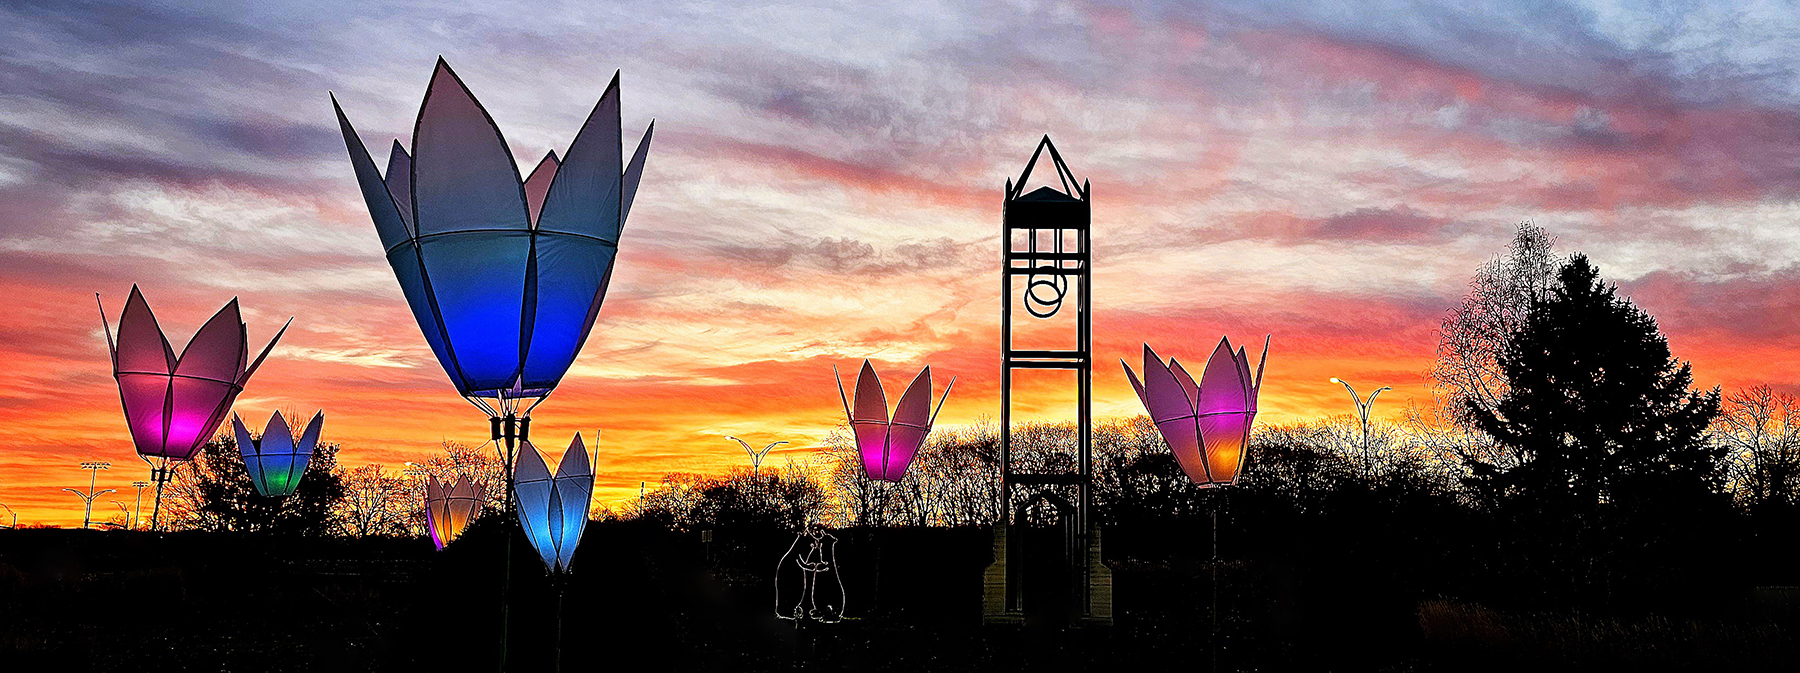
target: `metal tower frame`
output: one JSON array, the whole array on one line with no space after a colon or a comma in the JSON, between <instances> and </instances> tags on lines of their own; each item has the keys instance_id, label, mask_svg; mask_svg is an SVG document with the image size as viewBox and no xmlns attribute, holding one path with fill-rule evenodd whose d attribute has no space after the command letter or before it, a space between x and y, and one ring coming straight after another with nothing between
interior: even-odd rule
<instances>
[{"instance_id":1,"label":"metal tower frame","mask_svg":"<svg viewBox=\"0 0 1800 673\"><path fill-rule=\"evenodd\" d=\"M1000 415L1001 490L999 519L995 531L995 563L987 572L983 619L993 624L1023 621L1024 603L1021 549L1007 534L1008 526L1025 523L1014 518L1041 497L1058 506L1067 524L1066 557L1070 563L1071 594L1076 597L1081 621L1111 623L1111 577L1101 562L1099 532L1089 519L1092 497L1092 382L1090 184L1078 181L1046 134L1017 180L1006 183L1002 220L1001 308L1002 404ZM1011 418L1013 371L1020 369L1060 369L1077 373L1077 466L1074 472L1022 472L1013 463ZM1014 303L1021 303L1031 318L1048 319L1062 311L1071 285L1076 292L1074 349L1061 350L1018 349L1014 347ZM1024 193L1031 174L1046 149L1063 190L1047 187ZM1074 485L1077 502L1066 502L1047 487ZM1033 496L1016 503L1014 491L1029 492L1036 486ZM1013 241L1016 232L1026 233L1023 248ZM1024 294L1017 294L1016 278L1025 277ZM1040 233L1052 235L1053 244L1040 245ZM1074 250L1065 246L1073 233Z\"/></svg>"}]
</instances>

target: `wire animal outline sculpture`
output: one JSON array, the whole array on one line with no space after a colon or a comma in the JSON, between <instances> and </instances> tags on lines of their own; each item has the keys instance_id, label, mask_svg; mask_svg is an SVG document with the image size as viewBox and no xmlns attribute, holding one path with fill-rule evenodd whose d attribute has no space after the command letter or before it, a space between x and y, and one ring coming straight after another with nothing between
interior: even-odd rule
<instances>
[{"instance_id":1,"label":"wire animal outline sculpture","mask_svg":"<svg viewBox=\"0 0 1800 673\"><path fill-rule=\"evenodd\" d=\"M814 523L799 533L778 564L775 579L776 598L775 603L775 614L778 618L799 621L810 619L823 623L836 623L844 618L847 597L842 582L840 567L835 556L835 547L838 540L820 524ZM782 577L791 560L802 583L791 611L783 611ZM827 602L823 610L817 605L820 576L828 573L835 586L837 604ZM796 552L803 540L809 540L809 547L796 556Z\"/></svg>"}]
</instances>

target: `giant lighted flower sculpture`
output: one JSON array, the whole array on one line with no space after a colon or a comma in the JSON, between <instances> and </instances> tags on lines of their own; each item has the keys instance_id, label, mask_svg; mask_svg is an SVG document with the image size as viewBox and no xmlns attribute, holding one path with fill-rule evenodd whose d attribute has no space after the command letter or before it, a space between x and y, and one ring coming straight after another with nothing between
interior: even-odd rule
<instances>
[{"instance_id":1,"label":"giant lighted flower sculpture","mask_svg":"<svg viewBox=\"0 0 1800 673\"><path fill-rule=\"evenodd\" d=\"M894 482L900 481L932 429L936 414L954 386L954 377L948 384L935 409L931 405L932 386L930 366L924 367L902 394L890 420L885 394L878 376L869 361L865 360L857 378L854 407L846 396L834 366L834 378L838 378L838 387L866 474L871 479Z\"/></svg>"},{"instance_id":2,"label":"giant lighted flower sculpture","mask_svg":"<svg viewBox=\"0 0 1800 673\"><path fill-rule=\"evenodd\" d=\"M428 344L460 394L471 400L541 398L557 386L591 331L606 293L622 228L633 204L655 124L646 131L628 166L622 166L619 78L616 74L562 158L551 150L523 180L508 144L491 118L447 64L440 58L416 120L411 153L394 141L384 178L336 101L332 99L358 182L387 258Z\"/></svg>"},{"instance_id":3,"label":"giant lighted flower sculpture","mask_svg":"<svg viewBox=\"0 0 1800 673\"><path fill-rule=\"evenodd\" d=\"M1210 357L1199 383L1173 357L1165 365L1147 343L1144 348L1144 378L1141 383L1130 367L1121 361L1134 389L1188 478L1199 487L1227 486L1236 482L1244 459L1245 449L1257 408L1257 400L1268 347L1268 339L1253 379L1244 348L1233 352L1228 339L1223 338Z\"/></svg>"},{"instance_id":4,"label":"giant lighted flower sculpture","mask_svg":"<svg viewBox=\"0 0 1800 673\"><path fill-rule=\"evenodd\" d=\"M440 483L435 475L429 475L426 485L426 526L436 549L441 550L460 535L478 514L486 496L485 486L479 482L471 482L466 475L460 475L454 485Z\"/></svg>"},{"instance_id":5,"label":"giant lighted flower sculpture","mask_svg":"<svg viewBox=\"0 0 1800 673\"><path fill-rule=\"evenodd\" d=\"M587 521L594 481L594 473L581 437L577 434L552 475L543 457L532 443L526 441L519 457L514 488L521 526L549 570L554 573L567 572Z\"/></svg>"},{"instance_id":6,"label":"giant lighted flower sculpture","mask_svg":"<svg viewBox=\"0 0 1800 673\"><path fill-rule=\"evenodd\" d=\"M323 420L323 411L318 412L309 423L298 441L294 439L289 425L280 412L276 411L271 417L260 437L253 438L239 417L233 413L233 426L237 445L244 460L248 475L256 491L264 497L284 498L294 493L303 477L319 438Z\"/></svg>"},{"instance_id":7,"label":"giant lighted flower sculpture","mask_svg":"<svg viewBox=\"0 0 1800 673\"><path fill-rule=\"evenodd\" d=\"M108 325L108 343L124 412L138 454L178 461L190 460L198 448L212 437L235 399L288 327L284 326L252 363L248 358L247 330L234 297L196 332L177 357L138 287L134 285L120 317L116 343Z\"/></svg>"}]
</instances>

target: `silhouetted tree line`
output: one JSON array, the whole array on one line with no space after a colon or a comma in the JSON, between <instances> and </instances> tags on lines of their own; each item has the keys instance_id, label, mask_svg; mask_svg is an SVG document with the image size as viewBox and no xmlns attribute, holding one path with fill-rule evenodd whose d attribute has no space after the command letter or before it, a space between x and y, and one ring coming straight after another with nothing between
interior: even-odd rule
<instances>
[{"instance_id":1,"label":"silhouetted tree line","mask_svg":"<svg viewBox=\"0 0 1800 673\"><path fill-rule=\"evenodd\" d=\"M1108 554L1146 558L1208 557L1211 515L1219 511L1225 556L1310 564L1327 557L1375 585L1412 588L1415 600L1438 593L1518 606L1630 609L1728 596L1733 586L1792 582L1790 537L1800 484L1800 405L1790 396L1762 387L1723 397L1718 390L1694 390L1689 366L1672 355L1653 318L1617 293L1584 255L1547 265L1549 241L1540 229L1523 225L1510 259L1483 267L1471 299L1447 318L1446 333L1462 328L1457 321L1478 320L1482 326L1447 349L1438 413L1413 411L1407 424L1376 423L1366 444L1356 421L1348 416L1255 430L1244 477L1234 488L1205 490L1189 483L1146 417L1109 421L1095 427L1095 516L1107 529ZM780 476L675 477L620 515L652 518L681 529L720 527L753 521L793 529L808 519L852 527L988 525L998 519L998 429L986 423L935 433L901 483L874 482L863 476L847 433L833 433L824 458L810 470L816 489L792 483L808 478L791 469ZM1014 454L1031 469L1072 467L1076 431L1072 424L1027 424L1015 428Z\"/></svg>"},{"instance_id":2,"label":"silhouetted tree line","mask_svg":"<svg viewBox=\"0 0 1800 673\"><path fill-rule=\"evenodd\" d=\"M1254 430L1240 484L1226 489L1197 489L1186 478L1145 416L1101 422L1094 428L1094 517L1105 529L1108 558L1210 560L1212 516L1219 516L1221 549L1226 559L1262 559L1273 567L1333 565L1349 582L1327 590L1354 593L1356 585L1380 586L1410 600L1446 595L1520 606L1636 607L1729 594L1731 585L1793 583L1791 532L1800 520L1800 400L1764 386L1727 395L1694 388L1689 366L1671 353L1653 318L1620 295L1584 255L1557 262L1543 229L1521 224L1509 252L1478 270L1468 298L1445 318L1431 406L1411 409L1404 424L1376 422L1367 435L1350 415ZM718 476L672 474L637 500L600 516L647 521L675 530L739 529L796 530L811 522L867 528L988 526L1001 518L998 427L984 422L935 432L900 483L872 481L864 475L852 441L841 427L812 462ZM462 474L498 486L501 468L492 453L447 443L443 453L394 473L377 464L344 472L335 467L335 446L321 446L295 498L273 502L254 495L229 437L220 438L178 476L167 511L177 527L232 531L291 531L309 535L410 536L422 533L422 483L428 474L450 482ZM1073 424L1039 423L1014 428L1014 456L1030 472L1073 469L1076 435ZM1054 511L1029 511L1032 523L1055 524ZM491 487L489 513L498 511L503 493Z\"/></svg>"}]
</instances>

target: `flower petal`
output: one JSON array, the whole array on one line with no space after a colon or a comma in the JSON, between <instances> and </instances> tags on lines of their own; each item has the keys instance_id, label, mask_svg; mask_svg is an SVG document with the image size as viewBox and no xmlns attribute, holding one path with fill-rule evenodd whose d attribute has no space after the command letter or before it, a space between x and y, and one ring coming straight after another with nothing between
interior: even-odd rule
<instances>
[{"instance_id":1,"label":"flower petal","mask_svg":"<svg viewBox=\"0 0 1800 673\"><path fill-rule=\"evenodd\" d=\"M392 178L385 182L373 162L367 150L333 95L332 102L361 191L384 250L388 250L413 235L407 218L403 217L399 206L390 190ZM395 167L390 159L390 174Z\"/></svg>"},{"instance_id":2,"label":"flower petal","mask_svg":"<svg viewBox=\"0 0 1800 673\"><path fill-rule=\"evenodd\" d=\"M439 59L415 126L412 187L415 224L419 235L478 230L529 230L530 224L521 177L505 140L489 115L444 60Z\"/></svg>"},{"instance_id":3,"label":"flower petal","mask_svg":"<svg viewBox=\"0 0 1800 673\"><path fill-rule=\"evenodd\" d=\"M117 340L116 372L154 373L167 374L174 372L176 358L154 315L137 286L133 286L120 318Z\"/></svg>"},{"instance_id":4,"label":"flower petal","mask_svg":"<svg viewBox=\"0 0 1800 673\"><path fill-rule=\"evenodd\" d=\"M245 328L239 312L238 301L234 298L223 307L197 331L177 359L175 373L183 377L235 384L244 370L246 357Z\"/></svg>"},{"instance_id":5,"label":"flower petal","mask_svg":"<svg viewBox=\"0 0 1800 673\"><path fill-rule=\"evenodd\" d=\"M553 480L542 455L530 441L523 441L514 472L514 496L517 502L520 524L527 537L547 566L552 566L556 556L555 539L551 531L549 516Z\"/></svg>"},{"instance_id":6,"label":"flower petal","mask_svg":"<svg viewBox=\"0 0 1800 673\"><path fill-rule=\"evenodd\" d=\"M526 179L524 185L527 200L528 212L532 222L536 223L540 217L545 197L560 166L560 162L555 152L549 151Z\"/></svg>"},{"instance_id":7,"label":"flower petal","mask_svg":"<svg viewBox=\"0 0 1800 673\"><path fill-rule=\"evenodd\" d=\"M1248 439L1249 393L1247 367L1240 366L1227 339L1222 339L1210 358L1202 377L1199 425L1204 444L1208 471L1215 483L1229 484L1234 482L1241 467L1245 445Z\"/></svg>"},{"instance_id":8,"label":"flower petal","mask_svg":"<svg viewBox=\"0 0 1800 673\"><path fill-rule=\"evenodd\" d=\"M654 120L643 135L631 161L628 165L622 178L622 195L620 215L620 228L621 232L634 202L652 138L654 129Z\"/></svg>"},{"instance_id":9,"label":"flower petal","mask_svg":"<svg viewBox=\"0 0 1800 673\"><path fill-rule=\"evenodd\" d=\"M621 222L620 191L622 154L619 91L619 75L616 73L572 142L548 189L536 227L539 231L581 234L616 244Z\"/></svg>"},{"instance_id":10,"label":"flower petal","mask_svg":"<svg viewBox=\"0 0 1800 673\"><path fill-rule=\"evenodd\" d=\"M883 470L880 478L890 481L900 481L930 431L930 405L932 392L930 368L925 367L903 393L897 402L889 434L886 454L881 462Z\"/></svg>"},{"instance_id":11,"label":"flower petal","mask_svg":"<svg viewBox=\"0 0 1800 673\"><path fill-rule=\"evenodd\" d=\"M560 511L557 517L554 531L557 547L555 570L568 571L587 521L588 507L591 502L594 476L587 452L581 437L577 434L566 452L562 456L555 479L555 490Z\"/></svg>"},{"instance_id":12,"label":"flower petal","mask_svg":"<svg viewBox=\"0 0 1800 673\"><path fill-rule=\"evenodd\" d=\"M883 459L887 453L889 429L889 419L885 396L881 383L870 362L866 359L857 377L851 424L866 474L873 478L879 478L884 474Z\"/></svg>"},{"instance_id":13,"label":"flower petal","mask_svg":"<svg viewBox=\"0 0 1800 673\"><path fill-rule=\"evenodd\" d=\"M384 182L409 236L416 236L416 228L413 222L412 195L412 164L411 157L396 138L392 144Z\"/></svg>"}]
</instances>

